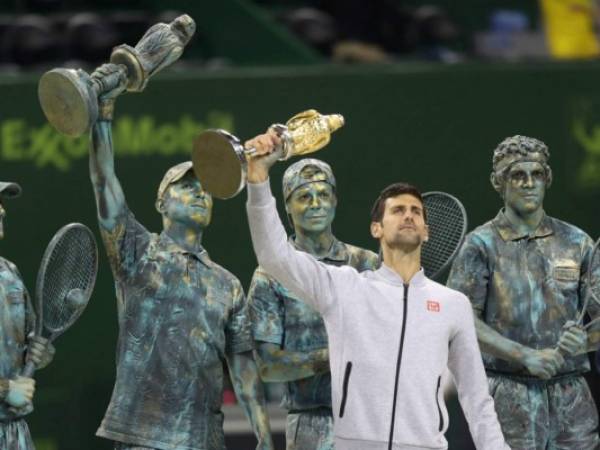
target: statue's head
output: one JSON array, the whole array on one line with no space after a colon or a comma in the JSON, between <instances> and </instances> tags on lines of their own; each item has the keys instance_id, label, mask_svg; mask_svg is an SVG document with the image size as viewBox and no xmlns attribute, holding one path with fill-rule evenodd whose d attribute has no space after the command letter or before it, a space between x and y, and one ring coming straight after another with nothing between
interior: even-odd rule
<instances>
[{"instance_id":1,"label":"statue's head","mask_svg":"<svg viewBox=\"0 0 600 450\"><path fill-rule=\"evenodd\" d=\"M183 14L174 19L170 24L171 29L177 34L183 45L187 44L195 32L196 28L196 25L193 19L187 14Z\"/></svg>"},{"instance_id":2,"label":"statue's head","mask_svg":"<svg viewBox=\"0 0 600 450\"><path fill-rule=\"evenodd\" d=\"M3 220L6 214L4 207L4 200L17 197L21 194L21 188L18 184L10 182L0 182L0 238L1 240L4 236Z\"/></svg>"},{"instance_id":3,"label":"statue's head","mask_svg":"<svg viewBox=\"0 0 600 450\"><path fill-rule=\"evenodd\" d=\"M211 195L204 190L192 169L192 161L186 161L170 168L163 177L159 187L156 202L156 209L163 217L163 223L166 227L170 223L180 223L186 227L203 229L209 225L211 219L213 202Z\"/></svg>"},{"instance_id":4,"label":"statue's head","mask_svg":"<svg viewBox=\"0 0 600 450\"><path fill-rule=\"evenodd\" d=\"M284 174L282 183L286 211L295 229L307 232L317 233L329 230L335 215L337 200L335 189L336 181L331 168L328 164L320 160L312 158L305 158L289 166Z\"/></svg>"},{"instance_id":5,"label":"statue's head","mask_svg":"<svg viewBox=\"0 0 600 450\"><path fill-rule=\"evenodd\" d=\"M490 178L493 187L502 197L506 205L519 213L530 213L542 207L545 192L552 182L552 172L548 162L550 156L548 148L542 141L529 137L517 135L505 139L495 148L493 156L493 168Z\"/></svg>"}]
</instances>

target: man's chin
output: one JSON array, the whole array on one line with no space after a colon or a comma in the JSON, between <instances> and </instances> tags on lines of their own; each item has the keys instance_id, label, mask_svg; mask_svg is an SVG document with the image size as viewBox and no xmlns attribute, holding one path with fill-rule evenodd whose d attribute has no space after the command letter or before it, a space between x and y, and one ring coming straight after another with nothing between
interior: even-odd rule
<instances>
[{"instance_id":1,"label":"man's chin","mask_svg":"<svg viewBox=\"0 0 600 450\"><path fill-rule=\"evenodd\" d=\"M417 249L422 243L421 237L417 235L418 236L400 236L388 243L388 246L392 249L400 249L408 253L413 251Z\"/></svg>"}]
</instances>

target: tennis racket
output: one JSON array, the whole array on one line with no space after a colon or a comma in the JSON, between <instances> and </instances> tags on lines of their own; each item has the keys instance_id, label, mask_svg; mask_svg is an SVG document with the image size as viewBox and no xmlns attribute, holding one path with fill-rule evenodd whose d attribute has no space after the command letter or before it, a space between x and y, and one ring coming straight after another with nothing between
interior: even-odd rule
<instances>
[{"instance_id":1,"label":"tennis racket","mask_svg":"<svg viewBox=\"0 0 600 450\"><path fill-rule=\"evenodd\" d=\"M598 306L600 307L600 239L597 240L593 248L586 277L587 290L582 309L575 324L582 325L589 306L592 301ZM600 320L600 315L587 323L583 326L584 330L588 328L592 325Z\"/></svg>"},{"instance_id":2,"label":"tennis racket","mask_svg":"<svg viewBox=\"0 0 600 450\"><path fill-rule=\"evenodd\" d=\"M452 262L463 242L467 231L467 214L463 205L456 197L444 192L433 191L423 194L423 201L427 216L427 224L429 228L429 240L423 243L421 254L421 263L427 277L434 279L442 275Z\"/></svg>"},{"instance_id":3,"label":"tennis racket","mask_svg":"<svg viewBox=\"0 0 600 450\"><path fill-rule=\"evenodd\" d=\"M54 236L45 250L37 277L35 299L36 320L34 334L46 338L50 343L71 327L86 307L92 292L96 279L98 260L98 252L95 239L91 231L84 225L77 223L71 223L60 229ZM35 370L35 365L32 361L28 361L22 375L30 378Z\"/></svg>"}]
</instances>

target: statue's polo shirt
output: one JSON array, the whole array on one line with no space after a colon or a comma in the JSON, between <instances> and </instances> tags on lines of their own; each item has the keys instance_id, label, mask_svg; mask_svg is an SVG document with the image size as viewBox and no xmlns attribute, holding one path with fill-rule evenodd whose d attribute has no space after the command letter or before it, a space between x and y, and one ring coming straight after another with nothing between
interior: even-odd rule
<instances>
[{"instance_id":1,"label":"statue's polo shirt","mask_svg":"<svg viewBox=\"0 0 600 450\"><path fill-rule=\"evenodd\" d=\"M248 297L253 326L253 335L255 340L280 345L282 349L293 352L305 352L327 348L328 340L324 323L320 314L310 306L294 297L287 289L258 267L254 273ZM322 407L331 408L331 376L328 372L286 383L282 406L289 410L304 410ZM368 250L353 246L335 239L331 249L327 255L320 259L323 263L337 266L348 265L360 272L367 270L375 270L378 265L378 258L376 254ZM296 248L303 251L291 240Z\"/></svg>"},{"instance_id":2,"label":"statue's polo shirt","mask_svg":"<svg viewBox=\"0 0 600 450\"><path fill-rule=\"evenodd\" d=\"M535 232L530 236L517 232L501 210L494 219L477 228L468 235L454 263L447 283L448 287L463 292L470 300L475 311L484 322L507 338L534 349L554 348L558 342L565 322L577 319L585 294L587 268L593 243L590 237L575 226L545 215ZM494 371L526 375L525 369L517 364L484 354L484 366ZM565 358L565 363L559 370L559 374L588 371L590 367L587 355Z\"/></svg>"},{"instance_id":3,"label":"statue's polo shirt","mask_svg":"<svg viewBox=\"0 0 600 450\"><path fill-rule=\"evenodd\" d=\"M0 379L13 379L20 375L25 363L26 338L28 334L34 327L35 317L26 288L15 265L0 256ZM7 403L0 401L0 421L11 420L25 415L33 410L31 404L18 412L10 411Z\"/></svg>"},{"instance_id":4,"label":"statue's polo shirt","mask_svg":"<svg viewBox=\"0 0 600 450\"><path fill-rule=\"evenodd\" d=\"M180 247L164 233L160 235L150 233L137 221L129 210L124 208L113 230L101 229L115 281L118 306L119 335L117 349L117 374L111 401L97 435L117 441L160 449L185 450L205 450L224 449L222 403L224 355L253 350L253 343L241 284L232 274L210 260L205 250L191 254Z\"/></svg>"}]
</instances>

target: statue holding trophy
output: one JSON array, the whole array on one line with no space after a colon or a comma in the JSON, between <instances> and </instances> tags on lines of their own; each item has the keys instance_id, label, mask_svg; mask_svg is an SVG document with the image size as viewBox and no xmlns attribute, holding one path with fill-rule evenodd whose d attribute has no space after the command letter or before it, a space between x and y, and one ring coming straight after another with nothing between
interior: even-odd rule
<instances>
[{"instance_id":1,"label":"statue holding trophy","mask_svg":"<svg viewBox=\"0 0 600 450\"><path fill-rule=\"evenodd\" d=\"M243 288L235 276L211 260L202 243L203 232L211 221L213 201L194 175L190 160L180 163L167 170L158 189L155 205L164 226L160 233L153 233L137 220L128 205L120 182L116 175L112 133L113 110L116 100L124 91L141 92L151 76L178 59L195 29L194 21L184 14L169 24L158 24L150 28L134 49L124 44L115 48L108 63L99 67L90 75L80 70L55 69L43 75L39 88L41 105L48 119L59 131L72 136L90 132L90 177L96 198L99 226L115 283L118 302L119 332L116 360L117 367L113 395L96 435L113 441L117 450L180 448L225 449L222 410L224 363L228 366L230 378L238 399L252 426L258 442L257 450L272 450L273 446L262 388L253 356L253 343Z\"/></svg>"},{"instance_id":2,"label":"statue holding trophy","mask_svg":"<svg viewBox=\"0 0 600 450\"><path fill-rule=\"evenodd\" d=\"M41 106L48 121L60 132L69 136L76 137L88 132L98 118L99 111L98 96L119 84L119 79L124 76L127 80L127 90L131 92L141 92L145 88L150 77L179 59L185 46L194 34L196 26L192 18L187 15L181 15L168 24L159 23L151 27L134 48L124 44L114 48L110 58L110 63L118 65L121 70L106 76L90 75L80 69L57 68L45 73L39 81L38 94Z\"/></svg>"},{"instance_id":3,"label":"statue holding trophy","mask_svg":"<svg viewBox=\"0 0 600 450\"><path fill-rule=\"evenodd\" d=\"M251 158L256 151L244 147L238 138L224 130L217 129L206 131L197 136L193 145L192 159L195 173L205 189L214 197L222 199L228 199L239 193L246 185L247 158ZM312 109L297 114L287 121L286 125L274 124L270 128L282 138L282 144L277 151L281 154L279 160L286 160L295 155L304 155L317 151L329 143L332 133L344 125L344 117L339 114L323 115Z\"/></svg>"}]
</instances>

